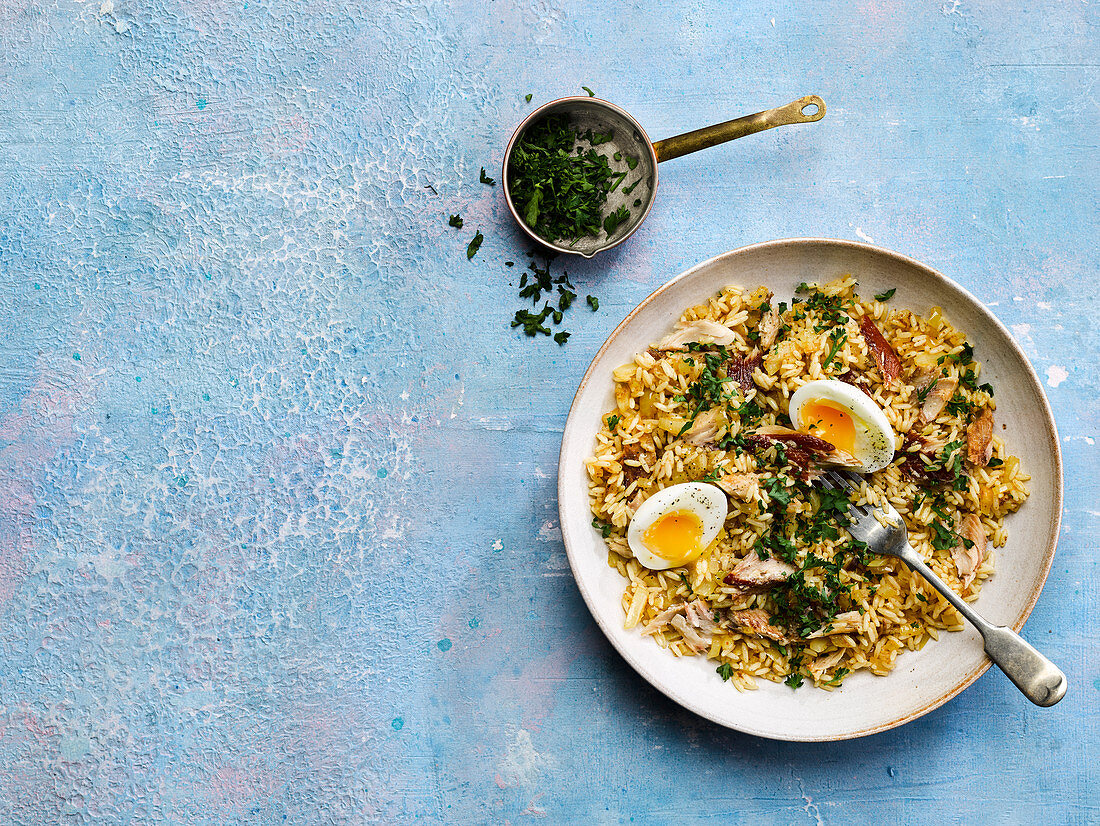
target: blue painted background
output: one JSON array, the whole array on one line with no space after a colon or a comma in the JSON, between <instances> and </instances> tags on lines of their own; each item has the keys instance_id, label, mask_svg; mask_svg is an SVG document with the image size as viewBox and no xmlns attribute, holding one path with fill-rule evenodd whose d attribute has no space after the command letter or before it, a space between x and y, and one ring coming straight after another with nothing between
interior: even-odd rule
<instances>
[{"instance_id":1,"label":"blue painted background","mask_svg":"<svg viewBox=\"0 0 1100 826\"><path fill-rule=\"evenodd\" d=\"M0 0L0 823L555 822L1098 822L1098 639L1098 311L1100 13L1095 3L833 1L816 3L350 0ZM1049 711L1033 708L995 671L945 707L904 728L852 743L793 746L723 731L674 706L631 673L595 629L570 577L556 520L556 457L569 401L591 356L628 309L663 282L699 260L747 243L800 234L870 240L932 264L977 294L1008 324L1047 383L1067 459L1066 517L1054 569L1025 633L1065 667L1072 682L1066 701ZM527 261L497 188L477 183L480 166L496 177L507 136L532 106L584 86L627 108L658 138L817 92L829 103L823 122L769 132L667 164L653 215L624 247L568 270L582 292L600 296L600 311L572 310L568 345L526 340L507 325L518 304L506 260ZM464 247L477 228L487 239L471 263Z\"/></svg>"}]
</instances>

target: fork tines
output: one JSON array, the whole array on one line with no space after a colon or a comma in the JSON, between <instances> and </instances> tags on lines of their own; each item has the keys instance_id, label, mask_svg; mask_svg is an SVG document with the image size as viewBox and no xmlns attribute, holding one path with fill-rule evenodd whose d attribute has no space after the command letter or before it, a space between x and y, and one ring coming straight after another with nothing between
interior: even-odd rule
<instances>
[{"instance_id":1,"label":"fork tines","mask_svg":"<svg viewBox=\"0 0 1100 826\"><path fill-rule=\"evenodd\" d=\"M820 478L830 488L843 490L848 494L857 493L861 484L848 472L836 469L825 470ZM859 506L849 500L849 510L865 515L874 509L869 505Z\"/></svg>"}]
</instances>

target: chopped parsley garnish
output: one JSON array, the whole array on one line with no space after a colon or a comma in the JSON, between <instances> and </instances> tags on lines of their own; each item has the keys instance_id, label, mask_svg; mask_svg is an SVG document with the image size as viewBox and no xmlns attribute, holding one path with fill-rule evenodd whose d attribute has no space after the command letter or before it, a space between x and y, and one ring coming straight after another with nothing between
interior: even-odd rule
<instances>
[{"instance_id":1,"label":"chopped parsley garnish","mask_svg":"<svg viewBox=\"0 0 1100 826\"><path fill-rule=\"evenodd\" d=\"M554 341L560 345L564 345L570 336L571 334L565 330L554 335Z\"/></svg>"},{"instance_id":2,"label":"chopped parsley garnish","mask_svg":"<svg viewBox=\"0 0 1100 826\"><path fill-rule=\"evenodd\" d=\"M594 516L591 523L593 527L599 529L604 539L609 538L613 530L613 526L610 524L602 521Z\"/></svg>"},{"instance_id":3,"label":"chopped parsley garnish","mask_svg":"<svg viewBox=\"0 0 1100 826\"><path fill-rule=\"evenodd\" d=\"M462 217L458 214L450 215L449 220L449 226L459 229L462 228L464 223Z\"/></svg>"},{"instance_id":4,"label":"chopped parsley garnish","mask_svg":"<svg viewBox=\"0 0 1100 826\"><path fill-rule=\"evenodd\" d=\"M850 673L848 668L841 667L837 669L832 678L823 684L835 687L840 685L844 677Z\"/></svg>"},{"instance_id":5,"label":"chopped parsley garnish","mask_svg":"<svg viewBox=\"0 0 1100 826\"><path fill-rule=\"evenodd\" d=\"M607 417L606 422L608 429L613 431L617 426L620 420L620 416L616 414Z\"/></svg>"},{"instance_id":6,"label":"chopped parsley garnish","mask_svg":"<svg viewBox=\"0 0 1100 826\"><path fill-rule=\"evenodd\" d=\"M724 681L728 681L734 673L732 666L728 663L723 663L717 667L716 672L722 679Z\"/></svg>"},{"instance_id":7,"label":"chopped parsley garnish","mask_svg":"<svg viewBox=\"0 0 1100 826\"><path fill-rule=\"evenodd\" d=\"M744 401L736 410L741 419L743 425L752 425L757 423L763 416L765 411L753 400ZM781 447L780 443L776 441L776 446ZM784 460L783 464L787 464Z\"/></svg>"},{"instance_id":8,"label":"chopped parsley garnish","mask_svg":"<svg viewBox=\"0 0 1100 826\"><path fill-rule=\"evenodd\" d=\"M790 503L790 493L784 483L784 477L780 476L775 476L765 481L764 486L768 493L772 501L785 508Z\"/></svg>"},{"instance_id":9,"label":"chopped parsley garnish","mask_svg":"<svg viewBox=\"0 0 1100 826\"><path fill-rule=\"evenodd\" d=\"M597 96L593 90L586 86L580 86L591 98Z\"/></svg>"},{"instance_id":10,"label":"chopped parsley garnish","mask_svg":"<svg viewBox=\"0 0 1100 826\"><path fill-rule=\"evenodd\" d=\"M936 493L929 502L930 508L934 516L929 526L932 534L930 541L935 550L943 551L952 549L959 543L960 539L967 548L969 540L961 537L947 524L950 520L950 516L947 510L948 505L942 493Z\"/></svg>"},{"instance_id":11,"label":"chopped parsley garnish","mask_svg":"<svg viewBox=\"0 0 1100 826\"><path fill-rule=\"evenodd\" d=\"M694 402L694 409L689 418L676 436L681 436L689 430L700 412L731 401L736 394L726 391L726 385L735 380L725 375L723 366L727 358L726 347L717 345L715 352L702 353L705 366L696 381L688 387L686 395L679 400ZM692 345L688 344L689 351L693 351Z\"/></svg>"},{"instance_id":12,"label":"chopped parsley garnish","mask_svg":"<svg viewBox=\"0 0 1100 826\"><path fill-rule=\"evenodd\" d=\"M578 135L578 138L582 138L586 140L594 146L602 145L612 140L614 136L614 131L612 130L606 133L594 132L589 128L583 135Z\"/></svg>"},{"instance_id":13,"label":"chopped parsley garnish","mask_svg":"<svg viewBox=\"0 0 1100 826\"><path fill-rule=\"evenodd\" d=\"M829 333L829 339L832 343L826 358L822 366L822 370L827 370L839 349L847 340L848 336L846 328L842 327L838 327Z\"/></svg>"},{"instance_id":14,"label":"chopped parsley garnish","mask_svg":"<svg viewBox=\"0 0 1100 826\"><path fill-rule=\"evenodd\" d=\"M965 445L964 441L958 440L945 445L939 457L939 464L943 469L952 471L954 475L952 482L952 489L960 491L966 489L968 478L963 468L963 454L962 449Z\"/></svg>"},{"instance_id":15,"label":"chopped parsley garnish","mask_svg":"<svg viewBox=\"0 0 1100 826\"><path fill-rule=\"evenodd\" d=\"M488 177L486 174L484 167L482 167L480 173L480 182L487 185L495 186L495 179Z\"/></svg>"},{"instance_id":16,"label":"chopped parsley garnish","mask_svg":"<svg viewBox=\"0 0 1100 826\"><path fill-rule=\"evenodd\" d=\"M973 360L974 351L972 346L968 343L964 342L960 349L960 352L941 356L937 359L937 363L953 362L963 366L971 364Z\"/></svg>"},{"instance_id":17,"label":"chopped parsley garnish","mask_svg":"<svg viewBox=\"0 0 1100 826\"><path fill-rule=\"evenodd\" d=\"M842 571L866 564L867 544L853 540L841 543L832 559L821 557L810 550L800 562L798 548L841 539L839 529L849 524L847 495L842 491L814 487L779 475L762 483L771 498L766 510L771 516L771 526L756 542L754 549L762 559L773 556L798 567L788 578L783 587L771 592L776 605L771 624L785 627L801 638L829 625L840 611L853 608L847 602L852 586L842 581ZM787 506L796 496L803 501L817 504L812 513L788 517ZM791 663L796 672L800 661L800 651Z\"/></svg>"},{"instance_id":18,"label":"chopped parsley garnish","mask_svg":"<svg viewBox=\"0 0 1100 826\"><path fill-rule=\"evenodd\" d=\"M973 407L966 397L961 394L956 392L946 405L947 412L953 416L964 416L968 414Z\"/></svg>"},{"instance_id":19,"label":"chopped parsley garnish","mask_svg":"<svg viewBox=\"0 0 1100 826\"><path fill-rule=\"evenodd\" d=\"M529 92L525 97L525 102L530 103L532 99L533 95Z\"/></svg>"},{"instance_id":20,"label":"chopped parsley garnish","mask_svg":"<svg viewBox=\"0 0 1100 826\"><path fill-rule=\"evenodd\" d=\"M598 235L603 228L612 233L630 214L624 207L605 217L603 211L607 197L625 178L626 172L616 172L610 167L608 156L598 153L594 147L612 140L612 133L575 132L567 116L551 115L530 126L515 145L508 168L509 184L514 201L525 222L536 234L545 239L575 241L583 237ZM587 142L591 147L576 146L578 141Z\"/></svg>"},{"instance_id":21,"label":"chopped parsley garnish","mask_svg":"<svg viewBox=\"0 0 1100 826\"><path fill-rule=\"evenodd\" d=\"M933 535L931 539L931 544L935 550L949 550L956 544L955 537L955 533L939 521L934 521L931 526L933 531Z\"/></svg>"},{"instance_id":22,"label":"chopped parsley garnish","mask_svg":"<svg viewBox=\"0 0 1100 826\"><path fill-rule=\"evenodd\" d=\"M893 297L896 291L896 287L888 290L882 293L874 295L875 300L880 302L884 302L888 300Z\"/></svg>"},{"instance_id":23,"label":"chopped parsley garnish","mask_svg":"<svg viewBox=\"0 0 1100 826\"><path fill-rule=\"evenodd\" d=\"M477 253L481 246L484 239L483 235L479 230L469 244L467 248L467 256L468 260L473 258Z\"/></svg>"},{"instance_id":24,"label":"chopped parsley garnish","mask_svg":"<svg viewBox=\"0 0 1100 826\"><path fill-rule=\"evenodd\" d=\"M938 377L928 382L923 388L918 391L916 399L918 404L923 404L923 403L928 395L938 382L939 379L946 376L946 372L942 368Z\"/></svg>"},{"instance_id":25,"label":"chopped parsley garnish","mask_svg":"<svg viewBox=\"0 0 1100 826\"><path fill-rule=\"evenodd\" d=\"M586 301L588 305L593 311L597 311L599 308L599 301L597 297L592 295L586 295Z\"/></svg>"},{"instance_id":26,"label":"chopped parsley garnish","mask_svg":"<svg viewBox=\"0 0 1100 826\"><path fill-rule=\"evenodd\" d=\"M809 293L807 298L794 298L792 303L793 321L800 321L812 312L816 321L814 328L816 332L823 332L846 324L850 317L846 310L854 306L852 302L837 296L830 296L803 282L796 289L796 293Z\"/></svg>"},{"instance_id":27,"label":"chopped parsley garnish","mask_svg":"<svg viewBox=\"0 0 1100 826\"><path fill-rule=\"evenodd\" d=\"M629 219L630 215L629 209L621 205L618 209L608 214L603 221L603 227L608 236L612 235L620 225Z\"/></svg>"},{"instance_id":28,"label":"chopped parsley garnish","mask_svg":"<svg viewBox=\"0 0 1100 826\"><path fill-rule=\"evenodd\" d=\"M783 682L792 689L800 688L804 683L804 678L801 672L796 670L791 672L791 673Z\"/></svg>"}]
</instances>

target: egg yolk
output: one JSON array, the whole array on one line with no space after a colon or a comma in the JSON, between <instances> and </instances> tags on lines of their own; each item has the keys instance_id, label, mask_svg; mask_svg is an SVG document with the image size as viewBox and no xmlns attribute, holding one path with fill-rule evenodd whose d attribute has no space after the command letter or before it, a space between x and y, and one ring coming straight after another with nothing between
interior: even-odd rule
<instances>
[{"instance_id":1,"label":"egg yolk","mask_svg":"<svg viewBox=\"0 0 1100 826\"><path fill-rule=\"evenodd\" d=\"M856 437L856 426L849 412L821 399L815 399L806 403L802 408L801 415L802 421L810 433L829 442L840 450L850 454L854 453Z\"/></svg>"},{"instance_id":2,"label":"egg yolk","mask_svg":"<svg viewBox=\"0 0 1100 826\"><path fill-rule=\"evenodd\" d=\"M703 526L698 516L689 510L676 510L663 515L647 528L643 536L643 541L652 553L668 561L686 562L701 551L700 542L703 531Z\"/></svg>"}]
</instances>

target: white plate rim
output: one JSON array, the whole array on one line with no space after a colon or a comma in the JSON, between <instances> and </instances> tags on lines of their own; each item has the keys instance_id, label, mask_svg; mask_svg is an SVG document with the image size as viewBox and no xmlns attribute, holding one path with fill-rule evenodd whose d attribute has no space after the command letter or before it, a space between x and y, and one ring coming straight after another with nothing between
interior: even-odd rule
<instances>
[{"instance_id":1,"label":"white plate rim","mask_svg":"<svg viewBox=\"0 0 1100 826\"><path fill-rule=\"evenodd\" d=\"M567 418L559 454L558 494L560 526L574 580L590 613L605 637L633 669L655 688L677 704L721 726L765 738L801 742L824 742L858 738L895 728L919 718L948 702L978 679L993 664L986 656L952 688L924 706L891 720L846 732L817 736L803 732L785 732L762 729L721 718L708 707L672 689L656 672L626 649L606 625L594 602L595 597L579 570L578 549L571 541L564 511L566 475L561 472L575 427L579 400L604 355L618 336L626 330L640 312L670 288L727 259L759 252L773 247L827 245L886 257L943 281L962 294L981 315L998 330L1023 368L1023 374L1038 400L1054 465L1053 508L1048 530L1049 536L1041 571L1023 609L1011 624L1016 631L1020 630L1033 610L1050 572L1059 536L1063 502L1063 466L1057 430L1050 404L1034 367L1006 327L980 300L959 284L928 265L906 255L875 245L842 239L796 237L749 244L711 257L686 270L659 287L637 305L610 334L591 361L574 395ZM654 645L656 652L672 656Z\"/></svg>"}]
</instances>

